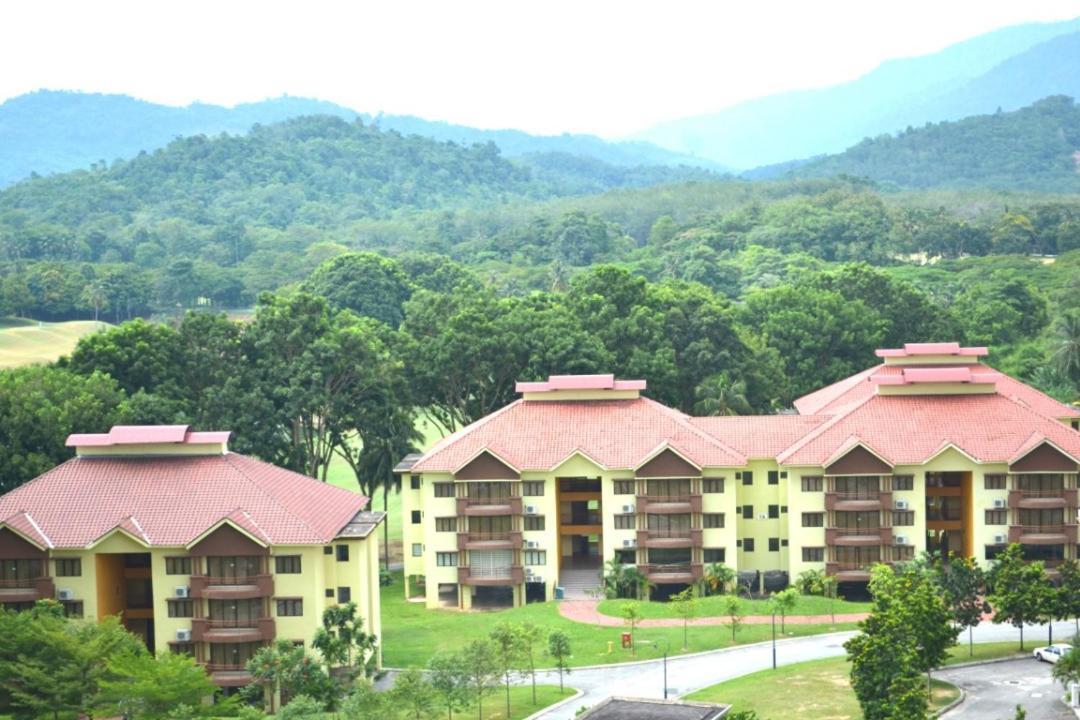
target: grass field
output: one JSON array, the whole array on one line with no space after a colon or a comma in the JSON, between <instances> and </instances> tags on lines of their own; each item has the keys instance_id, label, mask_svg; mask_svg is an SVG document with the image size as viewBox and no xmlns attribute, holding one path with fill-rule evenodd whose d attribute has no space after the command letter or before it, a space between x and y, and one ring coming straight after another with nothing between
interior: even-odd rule
<instances>
[{"instance_id":1,"label":"grass field","mask_svg":"<svg viewBox=\"0 0 1080 720\"><path fill-rule=\"evenodd\" d=\"M389 667L422 666L436 652L457 650L470 641L487 636L494 624L501 622L532 622L548 632L558 629L568 633L574 655L569 663L573 666L616 663L662 657L666 645L674 655L683 652L683 627L646 628L636 630L637 648L636 656L620 648L620 636L625 627L603 627L574 622L561 617L556 602L539 603L517 608L485 612L460 612L452 610L427 610L422 603L410 603L404 599L401 574L396 572L394 584L381 590L384 660ZM688 653L727 647L733 645L729 626L697 626L690 629ZM736 632L738 644L764 641L772 635L769 625L745 625ZM853 624L789 626L786 638L855 628Z\"/></svg>"},{"instance_id":2,"label":"grass field","mask_svg":"<svg viewBox=\"0 0 1080 720\"><path fill-rule=\"evenodd\" d=\"M54 361L63 355L70 354L81 337L103 328L108 327L107 323L88 321L73 321L57 323L40 323L18 319L4 318L0 323L0 368L9 368L38 363L46 363Z\"/></svg>"},{"instance_id":3,"label":"grass field","mask_svg":"<svg viewBox=\"0 0 1080 720\"><path fill-rule=\"evenodd\" d=\"M831 720L862 720L862 714L849 681L850 666L845 658L832 658L784 666L777 669L757 672L703 689L688 696L690 700L731 704L734 712L755 710L761 720L776 720L795 717L824 718ZM941 708L956 699L960 691L949 683L933 680L933 708Z\"/></svg>"},{"instance_id":4,"label":"grass field","mask_svg":"<svg viewBox=\"0 0 1080 720\"><path fill-rule=\"evenodd\" d=\"M792 615L829 615L829 600L819 596L800 596L796 608L787 614ZM640 602L639 607L644 618L676 618L673 604L666 602ZM723 604L726 599L722 596L709 596L698 599L698 617L724 616ZM767 600L754 600L739 598L739 605L743 615L766 615L770 613ZM836 614L869 612L871 606L870 602L853 602L836 600L834 609ZM620 617L620 607L626 600L604 600L599 603L598 610L601 614Z\"/></svg>"}]
</instances>

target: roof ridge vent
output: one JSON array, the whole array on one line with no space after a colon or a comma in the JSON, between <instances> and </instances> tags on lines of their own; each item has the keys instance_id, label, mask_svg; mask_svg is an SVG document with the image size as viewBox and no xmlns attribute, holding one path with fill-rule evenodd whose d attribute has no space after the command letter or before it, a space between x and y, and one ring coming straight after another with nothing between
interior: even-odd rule
<instances>
[{"instance_id":1,"label":"roof ridge vent","mask_svg":"<svg viewBox=\"0 0 1080 720\"><path fill-rule=\"evenodd\" d=\"M905 343L902 348L880 349L875 351L876 356L882 358L886 365L940 365L975 364L979 362L979 358L986 356L988 352L987 347L963 347L957 342L937 342L935 343Z\"/></svg>"},{"instance_id":2,"label":"roof ridge vent","mask_svg":"<svg viewBox=\"0 0 1080 720\"><path fill-rule=\"evenodd\" d=\"M516 383L515 390L523 395L525 400L586 400L611 399L635 399L640 397L640 391L646 388L646 380L616 380L613 374L596 374L592 375L551 375L546 381L524 382L520 381Z\"/></svg>"}]
</instances>

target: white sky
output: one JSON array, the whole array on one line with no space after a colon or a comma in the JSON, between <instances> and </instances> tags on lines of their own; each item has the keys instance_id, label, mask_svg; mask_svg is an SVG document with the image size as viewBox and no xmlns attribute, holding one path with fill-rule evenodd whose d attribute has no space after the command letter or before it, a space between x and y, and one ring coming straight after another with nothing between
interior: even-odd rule
<instances>
[{"instance_id":1,"label":"white sky","mask_svg":"<svg viewBox=\"0 0 1080 720\"><path fill-rule=\"evenodd\" d=\"M187 0L93 1L13 0L0 7L0 100L40 88L122 93L165 104L184 105L195 100L228 105L284 94L322 98L362 111L408 114L488 128L515 127L538 133L591 132L610 137L627 134L663 120L715 110L751 97L845 81L869 71L884 59L922 54L999 27L1025 22L1067 19L1080 15L1080 0L716 0L712 2L572 0L432 1L398 0L340 2L304 0L291 3Z\"/></svg>"}]
</instances>

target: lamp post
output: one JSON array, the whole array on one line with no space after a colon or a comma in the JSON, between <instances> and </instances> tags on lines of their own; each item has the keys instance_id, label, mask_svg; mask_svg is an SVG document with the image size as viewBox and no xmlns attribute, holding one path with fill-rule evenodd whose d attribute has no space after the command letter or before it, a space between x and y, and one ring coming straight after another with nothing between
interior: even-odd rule
<instances>
[{"instance_id":1,"label":"lamp post","mask_svg":"<svg viewBox=\"0 0 1080 720\"><path fill-rule=\"evenodd\" d=\"M777 666L776 643L776 613L773 609L772 616L772 668L775 670Z\"/></svg>"},{"instance_id":2,"label":"lamp post","mask_svg":"<svg viewBox=\"0 0 1080 720\"><path fill-rule=\"evenodd\" d=\"M670 645L670 639L664 636L665 646L663 657L663 698L668 700L668 687L667 662ZM653 640L652 643L654 648L658 647L658 641Z\"/></svg>"}]
</instances>

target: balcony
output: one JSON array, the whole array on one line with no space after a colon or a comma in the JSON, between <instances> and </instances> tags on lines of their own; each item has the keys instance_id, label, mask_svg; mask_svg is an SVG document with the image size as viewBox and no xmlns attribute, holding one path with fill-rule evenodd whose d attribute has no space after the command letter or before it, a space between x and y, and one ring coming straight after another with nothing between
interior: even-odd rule
<instances>
[{"instance_id":1,"label":"balcony","mask_svg":"<svg viewBox=\"0 0 1080 720\"><path fill-rule=\"evenodd\" d=\"M843 492L829 491L825 493L825 510L830 511L868 511L885 509L892 510L892 491L861 490L859 491L847 491Z\"/></svg>"},{"instance_id":2,"label":"balcony","mask_svg":"<svg viewBox=\"0 0 1080 720\"><path fill-rule=\"evenodd\" d=\"M472 516L478 517L512 515L521 515L523 506L522 498L518 496L507 496L505 497L460 497L456 498L457 515Z\"/></svg>"},{"instance_id":3,"label":"balcony","mask_svg":"<svg viewBox=\"0 0 1080 720\"><path fill-rule=\"evenodd\" d=\"M871 546L892 545L892 527L843 528L830 527L825 530L826 545L837 546Z\"/></svg>"},{"instance_id":4,"label":"balcony","mask_svg":"<svg viewBox=\"0 0 1080 720\"><path fill-rule=\"evenodd\" d=\"M647 495L636 495L636 512L652 514L677 514L698 513L702 512L702 496L698 494L668 495Z\"/></svg>"},{"instance_id":5,"label":"balcony","mask_svg":"<svg viewBox=\"0 0 1080 720\"><path fill-rule=\"evenodd\" d=\"M1077 507L1078 491L1074 489L1057 488L1059 489L1014 489L1009 492L1008 501L1009 509L1054 509L1072 507Z\"/></svg>"},{"instance_id":6,"label":"balcony","mask_svg":"<svg viewBox=\"0 0 1080 720\"><path fill-rule=\"evenodd\" d=\"M249 619L218 619L196 618L192 619L192 642L237 643L272 641L276 636L275 620L271 617L262 617Z\"/></svg>"},{"instance_id":7,"label":"balcony","mask_svg":"<svg viewBox=\"0 0 1080 720\"><path fill-rule=\"evenodd\" d=\"M838 582L868 582L870 578L870 572L873 565L878 564L878 561L871 561L867 562L826 562L826 574L835 576Z\"/></svg>"},{"instance_id":8,"label":"balcony","mask_svg":"<svg viewBox=\"0 0 1080 720\"><path fill-rule=\"evenodd\" d=\"M274 593L274 581L272 575L266 574L251 576L234 576L226 577L220 576L192 575L190 579L190 594L192 598L225 599L249 599L261 597L271 597Z\"/></svg>"},{"instance_id":9,"label":"balcony","mask_svg":"<svg viewBox=\"0 0 1080 720\"><path fill-rule=\"evenodd\" d=\"M0 602L6 603L23 602L33 602L40 599L52 599L55 595L55 586L52 577L39 577L35 578L21 578L0 580Z\"/></svg>"},{"instance_id":10,"label":"balcony","mask_svg":"<svg viewBox=\"0 0 1080 720\"><path fill-rule=\"evenodd\" d=\"M228 664L218 664L210 663L205 665L207 671L210 675L211 682L220 687L242 687L251 684L253 680L252 676L246 670L244 665Z\"/></svg>"},{"instance_id":11,"label":"balcony","mask_svg":"<svg viewBox=\"0 0 1080 720\"><path fill-rule=\"evenodd\" d=\"M457 532L457 545L459 550L488 550L511 549L521 549L523 542L522 533L518 531L509 531L505 532Z\"/></svg>"},{"instance_id":12,"label":"balcony","mask_svg":"<svg viewBox=\"0 0 1080 720\"><path fill-rule=\"evenodd\" d=\"M675 564L646 564L638 567L653 584L691 584L703 578L703 566L698 563L677 563Z\"/></svg>"},{"instance_id":13,"label":"balcony","mask_svg":"<svg viewBox=\"0 0 1080 720\"><path fill-rule=\"evenodd\" d=\"M1078 535L1076 524L1070 525L1013 525L1009 527L1009 543L1017 543L1029 545L1049 545L1076 544Z\"/></svg>"},{"instance_id":14,"label":"balcony","mask_svg":"<svg viewBox=\"0 0 1080 720\"><path fill-rule=\"evenodd\" d=\"M647 548L690 548L703 546L703 533L702 529L677 528L666 528L662 529L637 530L637 546Z\"/></svg>"},{"instance_id":15,"label":"balcony","mask_svg":"<svg viewBox=\"0 0 1080 720\"><path fill-rule=\"evenodd\" d=\"M490 568L482 568L458 567L458 582L463 585L478 586L493 586L516 585L524 583L525 578L524 567L520 565L507 566Z\"/></svg>"}]
</instances>

